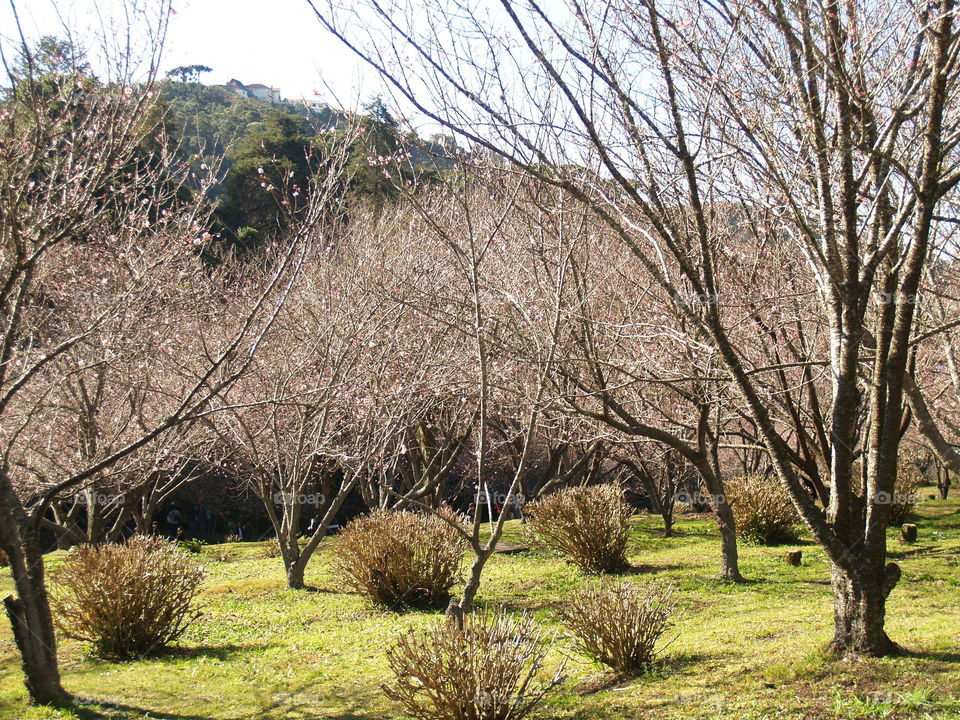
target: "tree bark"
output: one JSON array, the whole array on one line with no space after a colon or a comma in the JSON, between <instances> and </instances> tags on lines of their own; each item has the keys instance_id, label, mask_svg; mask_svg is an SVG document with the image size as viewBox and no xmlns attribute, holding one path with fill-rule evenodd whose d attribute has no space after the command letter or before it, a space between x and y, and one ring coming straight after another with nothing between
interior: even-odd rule
<instances>
[{"instance_id":1,"label":"tree bark","mask_svg":"<svg viewBox=\"0 0 960 720\"><path fill-rule=\"evenodd\" d=\"M304 589L305 586L304 581L305 567L306 563L302 561L302 557L288 565L286 574L287 580L287 585L292 589Z\"/></svg>"},{"instance_id":2,"label":"tree bark","mask_svg":"<svg viewBox=\"0 0 960 720\"><path fill-rule=\"evenodd\" d=\"M948 468L942 467L938 463L937 472L938 478L937 483L940 499L944 500L948 499L951 482L950 471Z\"/></svg>"},{"instance_id":3,"label":"tree bark","mask_svg":"<svg viewBox=\"0 0 960 720\"><path fill-rule=\"evenodd\" d=\"M480 587L482 573L486 563L493 551L493 543L489 550L475 550L476 555L468 578L464 586L462 595L459 600L451 600L446 612L448 618L462 629L464 616L473 612L475 599Z\"/></svg>"},{"instance_id":4,"label":"tree bark","mask_svg":"<svg viewBox=\"0 0 960 720\"><path fill-rule=\"evenodd\" d=\"M67 703L71 698L61 685L58 665L56 640L50 607L45 587L43 557L40 547L38 533L26 512L19 506L8 478L0 475L0 546L7 553L18 597L10 596L4 598L4 605L12 627L15 642L20 653L26 686L32 702L46 705Z\"/></svg>"},{"instance_id":5,"label":"tree bark","mask_svg":"<svg viewBox=\"0 0 960 720\"><path fill-rule=\"evenodd\" d=\"M892 563L873 571L866 565L847 570L836 565L832 566L832 583L834 598L834 611L835 631L830 646L831 651L842 656L880 656L896 654L900 649L887 635L884 629L886 599L901 574L897 564Z\"/></svg>"},{"instance_id":6,"label":"tree bark","mask_svg":"<svg viewBox=\"0 0 960 720\"><path fill-rule=\"evenodd\" d=\"M714 466L706 459L699 459L695 466L706 484L711 496L710 500L721 539L721 565L720 574L721 578L742 583L744 579L739 570L738 545L736 530L736 522L730 505L727 499L723 482L718 471L718 467Z\"/></svg>"},{"instance_id":7,"label":"tree bark","mask_svg":"<svg viewBox=\"0 0 960 720\"><path fill-rule=\"evenodd\" d=\"M721 494L721 500L716 503L715 512L717 524L721 539L721 568L720 575L724 579L742 583L744 579L739 570L736 526L731 507Z\"/></svg>"}]
</instances>

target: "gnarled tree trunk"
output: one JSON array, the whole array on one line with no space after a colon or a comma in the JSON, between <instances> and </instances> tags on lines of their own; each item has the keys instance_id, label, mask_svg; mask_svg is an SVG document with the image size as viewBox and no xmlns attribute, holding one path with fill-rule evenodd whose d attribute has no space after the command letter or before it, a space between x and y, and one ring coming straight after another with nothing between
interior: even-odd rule
<instances>
[{"instance_id":1,"label":"gnarled tree trunk","mask_svg":"<svg viewBox=\"0 0 960 720\"><path fill-rule=\"evenodd\" d=\"M834 599L834 637L830 645L832 652L841 655L857 655L880 656L894 654L900 649L888 636L884 629L886 599L900 577L900 569L895 563L888 563L886 567L867 564L845 569L836 565L832 566L832 583Z\"/></svg>"},{"instance_id":2,"label":"gnarled tree trunk","mask_svg":"<svg viewBox=\"0 0 960 720\"><path fill-rule=\"evenodd\" d=\"M45 587L43 559L37 529L16 501L8 478L0 475L0 493L4 496L0 506L0 546L8 555L17 595L4 598L4 605L11 623L15 642L20 652L27 690L33 702L39 704L60 704L68 702L71 698L61 685L58 665L56 640L51 612Z\"/></svg>"}]
</instances>

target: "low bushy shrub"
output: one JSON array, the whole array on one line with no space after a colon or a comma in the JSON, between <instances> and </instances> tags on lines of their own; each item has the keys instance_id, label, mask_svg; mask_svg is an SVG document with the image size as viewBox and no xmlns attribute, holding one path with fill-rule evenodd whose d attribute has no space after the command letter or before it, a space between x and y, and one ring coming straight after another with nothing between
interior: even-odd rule
<instances>
[{"instance_id":1,"label":"low bushy shrub","mask_svg":"<svg viewBox=\"0 0 960 720\"><path fill-rule=\"evenodd\" d=\"M404 511L378 511L350 522L341 533L337 543L335 572L342 576L344 584L363 595L376 604L398 609L406 607L427 608L445 607L449 599L450 589L462 578L460 569L466 543L450 522L460 522L452 512L444 519L434 514L422 514Z\"/></svg>"},{"instance_id":2,"label":"low bushy shrub","mask_svg":"<svg viewBox=\"0 0 960 720\"><path fill-rule=\"evenodd\" d=\"M637 673L647 668L654 660L657 653L656 644L668 627L675 609L674 592L672 586L660 583L639 585L626 581L596 585L582 589L557 610L558 619L570 630L575 639L578 649L596 661L608 666L621 673Z\"/></svg>"},{"instance_id":3,"label":"low bushy shrub","mask_svg":"<svg viewBox=\"0 0 960 720\"><path fill-rule=\"evenodd\" d=\"M911 514L919 498L919 491L923 483L923 477L913 464L902 462L898 468L898 472L891 504L890 517L889 521L891 525L902 525Z\"/></svg>"},{"instance_id":4,"label":"low bushy shrub","mask_svg":"<svg viewBox=\"0 0 960 720\"><path fill-rule=\"evenodd\" d=\"M225 563L233 562L237 558L234 554L228 550L218 545L206 547L206 554L216 562Z\"/></svg>"},{"instance_id":5,"label":"low bushy shrub","mask_svg":"<svg viewBox=\"0 0 960 720\"><path fill-rule=\"evenodd\" d=\"M204 542L201 539L191 538L189 539L182 539L177 541L177 544L180 549L192 554L199 554L202 550L204 546Z\"/></svg>"},{"instance_id":6,"label":"low bushy shrub","mask_svg":"<svg viewBox=\"0 0 960 720\"><path fill-rule=\"evenodd\" d=\"M618 571L627 567L626 552L632 508L625 500L622 488L615 485L570 488L554 493L526 506L524 512L528 521L526 527L532 544L561 553L584 571L596 573Z\"/></svg>"},{"instance_id":7,"label":"low bushy shrub","mask_svg":"<svg viewBox=\"0 0 960 720\"><path fill-rule=\"evenodd\" d=\"M503 613L496 614L481 612L465 616L462 629L451 622L444 622L422 633L407 631L387 653L388 663L395 676L394 684L381 686L388 697L402 705L406 713L419 720L519 720L530 714L553 687L563 681L562 667L552 676L539 678L548 647L546 638L530 617L513 618Z\"/></svg>"},{"instance_id":8,"label":"low bushy shrub","mask_svg":"<svg viewBox=\"0 0 960 720\"><path fill-rule=\"evenodd\" d=\"M75 549L53 576L53 603L57 625L68 637L91 642L99 655L122 658L146 655L156 652L178 638L200 614L193 602L206 572L174 544L158 537L134 536L122 544L84 545Z\"/></svg>"},{"instance_id":9,"label":"low bushy shrub","mask_svg":"<svg viewBox=\"0 0 960 720\"><path fill-rule=\"evenodd\" d=\"M776 478L759 475L748 475L725 482L725 491L735 519L738 535L747 540L767 545L771 545L796 542L800 538L801 524L799 516L786 491Z\"/></svg>"},{"instance_id":10,"label":"low bushy shrub","mask_svg":"<svg viewBox=\"0 0 960 720\"><path fill-rule=\"evenodd\" d=\"M271 559L279 558L282 554L279 539L275 536L264 543L263 552L264 557Z\"/></svg>"}]
</instances>

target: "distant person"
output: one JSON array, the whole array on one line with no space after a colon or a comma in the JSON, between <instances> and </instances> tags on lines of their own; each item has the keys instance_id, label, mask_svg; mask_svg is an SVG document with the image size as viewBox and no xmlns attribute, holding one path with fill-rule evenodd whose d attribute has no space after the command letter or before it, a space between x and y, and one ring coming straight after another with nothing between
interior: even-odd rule
<instances>
[{"instance_id":1,"label":"distant person","mask_svg":"<svg viewBox=\"0 0 960 720\"><path fill-rule=\"evenodd\" d=\"M181 526L182 522L182 515L179 509L174 507L167 513L166 521L169 531L176 537L178 533L178 530L182 530Z\"/></svg>"}]
</instances>

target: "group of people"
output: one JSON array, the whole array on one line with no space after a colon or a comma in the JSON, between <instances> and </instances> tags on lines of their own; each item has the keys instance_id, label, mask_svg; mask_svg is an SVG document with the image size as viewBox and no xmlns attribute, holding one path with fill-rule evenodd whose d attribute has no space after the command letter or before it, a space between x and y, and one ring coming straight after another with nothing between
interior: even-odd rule
<instances>
[{"instance_id":1,"label":"group of people","mask_svg":"<svg viewBox=\"0 0 960 720\"><path fill-rule=\"evenodd\" d=\"M162 535L174 539L182 539L189 529L194 536L203 537L208 537L217 531L217 519L209 508L197 507L191 510L188 521L179 507L173 506L163 509L158 514L160 520L153 521L151 527L151 534ZM243 524L228 519L225 526L226 536L233 536L245 540L245 529Z\"/></svg>"}]
</instances>

